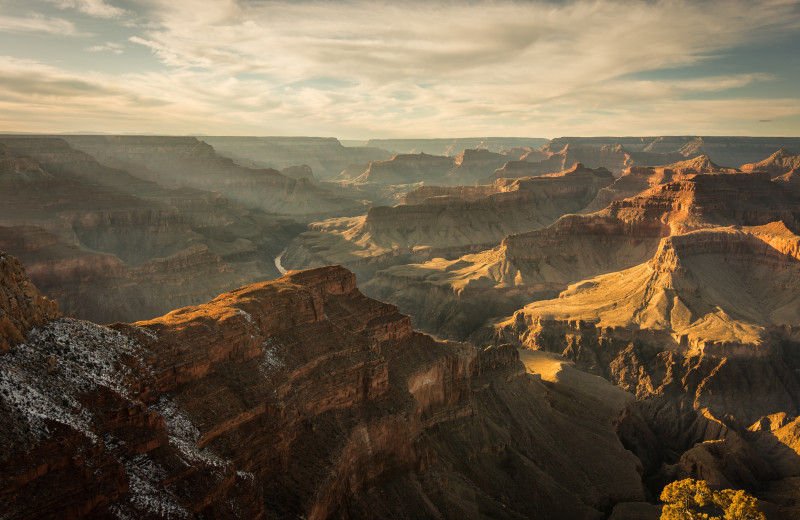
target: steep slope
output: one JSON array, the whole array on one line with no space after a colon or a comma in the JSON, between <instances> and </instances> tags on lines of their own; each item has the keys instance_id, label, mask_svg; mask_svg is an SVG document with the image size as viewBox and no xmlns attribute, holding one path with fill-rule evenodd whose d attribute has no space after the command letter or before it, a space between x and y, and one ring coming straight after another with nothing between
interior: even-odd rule
<instances>
[{"instance_id":1,"label":"steep slope","mask_svg":"<svg viewBox=\"0 0 800 520\"><path fill-rule=\"evenodd\" d=\"M64 136L65 140L72 146L89 154L105 165L125 169L140 178L153 181L170 188L188 187L216 191L233 201L246 207L277 213L306 221L338 215L352 215L363 213L368 206L364 201L343 197L321 188L304 178L297 179L285 176L273 169L251 169L237 165L230 159L218 155L209 144L190 137L144 136ZM37 147L34 142L31 147L23 152L37 157Z\"/></svg>"},{"instance_id":2,"label":"steep slope","mask_svg":"<svg viewBox=\"0 0 800 520\"><path fill-rule=\"evenodd\" d=\"M0 355L0 409L6 419L0 423L0 506L10 518L145 517L151 518L224 517L267 518L390 517L600 519L616 502L644 500L636 458L622 446L611 425L630 406L632 396L607 385L591 395L578 385L529 376L512 346L500 346L481 351L468 345L438 342L412 331L408 319L391 306L364 297L355 288L355 278L342 268L330 267L298 273L222 295L203 306L182 309L156 320L107 328L63 318L33 330L25 342Z\"/></svg>"},{"instance_id":3,"label":"steep slope","mask_svg":"<svg viewBox=\"0 0 800 520\"><path fill-rule=\"evenodd\" d=\"M152 182L136 178L126 171L105 167L86 154L71 148L61 139L34 138L25 141L23 148L38 146L37 159L0 144L0 246L20 258L26 265L37 286L47 295L60 301L62 310L68 315L102 322L158 316L175 308L204 301L218 293L249 282L273 278L279 274L272 261L301 226L293 221L238 207L217 194L187 188L168 190ZM10 138L5 141L14 147L20 142Z\"/></svg>"},{"instance_id":4,"label":"steep slope","mask_svg":"<svg viewBox=\"0 0 800 520\"><path fill-rule=\"evenodd\" d=\"M653 256L662 238L702 228L735 225L761 225L782 220L792 231L797 231L800 220L800 201L793 193L770 181L768 174L719 173L694 175L682 180L659 185L635 197L614 202L602 211L587 215L566 215L547 228L506 236L499 247L453 260L435 259L425 263L391 267L381 271L363 288L371 296L393 302L412 315L415 325L446 337L464 338L488 317L509 314L515 309L534 300L553 297L571 283L603 273L613 272L643 263Z\"/></svg>"},{"instance_id":5,"label":"steep slope","mask_svg":"<svg viewBox=\"0 0 800 520\"><path fill-rule=\"evenodd\" d=\"M299 165L308 165L316 174L319 179L332 179L350 164L389 159L394 153L379 148L371 147L345 147L336 138L304 137L256 137L202 136L197 138L211 145L220 154L231 158L241 165L251 165L258 168L268 168L280 170Z\"/></svg>"},{"instance_id":6,"label":"steep slope","mask_svg":"<svg viewBox=\"0 0 800 520\"><path fill-rule=\"evenodd\" d=\"M780 149L764 160L754 163L745 164L741 166L741 171L767 171L773 178L778 177L788 173L796 169L800 168L800 155L792 153L784 149Z\"/></svg>"},{"instance_id":7,"label":"steep slope","mask_svg":"<svg viewBox=\"0 0 800 520\"><path fill-rule=\"evenodd\" d=\"M633 337L639 332L652 338L654 333L662 335L666 345L709 354L730 356L741 355L760 356L769 355L770 329L791 329L800 323L800 292L796 286L800 265L800 239L779 222L757 227L713 228L664 238L650 261L623 271L603 275L574 284L560 294L558 299L531 303L514 315L514 323L554 320L561 321L579 320L599 328L624 329ZM497 327L515 326L509 321ZM536 333L529 327L529 334Z\"/></svg>"},{"instance_id":8,"label":"steep slope","mask_svg":"<svg viewBox=\"0 0 800 520\"><path fill-rule=\"evenodd\" d=\"M791 422L800 412L797 347L800 343L800 238L779 222L757 227L712 228L663 239L654 257L642 265L575 283L553 300L535 302L494 325L485 337L564 355L586 370L601 375L637 396L638 407L658 441L649 445L633 440L628 445L641 457L653 485L684 477L702 478L718 486L761 489L765 480L794 478L800 470L800 446L796 441L797 426Z\"/></svg>"},{"instance_id":9,"label":"steep slope","mask_svg":"<svg viewBox=\"0 0 800 520\"><path fill-rule=\"evenodd\" d=\"M459 187L422 187L409 193L402 204L392 207L372 207L365 217L333 220L312 224L309 231L301 234L291 243L283 259L284 265L293 268L304 268L330 264L339 264L355 271L362 283L372 277L377 270L388 266L442 256L453 258L464 253L484 249L498 243L506 234L547 226L564 213L578 211L594 198L598 190L612 182L613 176L605 169L590 170L577 164L574 169L546 177L498 180L493 186Z\"/></svg>"},{"instance_id":10,"label":"steep slope","mask_svg":"<svg viewBox=\"0 0 800 520\"><path fill-rule=\"evenodd\" d=\"M632 197L658 185L687 178L688 176L703 173L735 173L739 170L721 167L715 164L706 156L701 156L663 166L652 167L634 166L627 168L619 178L611 185L602 189L598 194L595 200L585 208L584 213L589 213L601 210L614 201Z\"/></svg>"},{"instance_id":11,"label":"steep slope","mask_svg":"<svg viewBox=\"0 0 800 520\"><path fill-rule=\"evenodd\" d=\"M30 330L60 316L55 302L42 297L25 274L22 264L15 258L0 251L0 355L17 344L22 343Z\"/></svg>"}]
</instances>

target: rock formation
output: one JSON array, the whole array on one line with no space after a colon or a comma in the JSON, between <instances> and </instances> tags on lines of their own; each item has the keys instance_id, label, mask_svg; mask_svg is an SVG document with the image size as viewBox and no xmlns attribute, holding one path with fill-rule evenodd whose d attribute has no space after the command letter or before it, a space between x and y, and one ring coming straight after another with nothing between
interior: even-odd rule
<instances>
[{"instance_id":1,"label":"rock formation","mask_svg":"<svg viewBox=\"0 0 800 520\"><path fill-rule=\"evenodd\" d=\"M330 264L340 264L354 271L363 283L373 276L377 270L393 265L438 257L455 258L467 252L481 250L497 244L506 234L541 228L550 224L565 213L579 211L594 198L599 189L612 182L613 176L605 169L590 170L577 164L574 169L546 177L498 180L493 186L455 187L422 186L406 195L403 203L394 207L372 207L364 218L335 219L313 224L292 242L283 259L284 265L293 268L304 268Z\"/></svg>"},{"instance_id":2,"label":"rock formation","mask_svg":"<svg viewBox=\"0 0 800 520\"><path fill-rule=\"evenodd\" d=\"M703 173L735 173L740 170L721 167L715 164L706 156L701 155L692 159L677 162L669 165L653 167L633 166L627 168L619 178L611 185L600 190L595 200L584 209L585 214L601 210L614 201L632 197L658 185L683 179L691 175Z\"/></svg>"},{"instance_id":3,"label":"rock formation","mask_svg":"<svg viewBox=\"0 0 800 520\"><path fill-rule=\"evenodd\" d=\"M70 148L63 140L42 138L2 138L9 145L0 147L0 247L21 258L37 286L48 296L58 300L66 315L103 322L157 316L178 307L201 302L221 292L252 281L272 278L279 274L272 261L302 226L290 220L235 206L219 194L188 188L170 190L138 178L125 171L104 166L85 153ZM18 150L38 150L29 155Z\"/></svg>"},{"instance_id":4,"label":"rock formation","mask_svg":"<svg viewBox=\"0 0 800 520\"><path fill-rule=\"evenodd\" d=\"M14 346L23 342L29 331L34 327L43 325L49 321L60 316L55 302L42 297L25 274L24 269L19 260L0 251L0 355Z\"/></svg>"},{"instance_id":5,"label":"rock formation","mask_svg":"<svg viewBox=\"0 0 800 520\"><path fill-rule=\"evenodd\" d=\"M516 160L532 151L528 148L513 148L499 153L484 149L466 149L457 156L430 155L425 153L411 154L399 154L388 160L375 161L362 165L350 165L340 173L338 180L331 184L338 192L368 199L376 205L394 205L408 192L423 185L471 185L507 162Z\"/></svg>"},{"instance_id":6,"label":"rock formation","mask_svg":"<svg viewBox=\"0 0 800 520\"><path fill-rule=\"evenodd\" d=\"M745 164L741 166L741 170L750 172L755 171L766 171L773 177L778 177L800 168L800 155L792 153L784 149L780 149L765 159L755 163Z\"/></svg>"},{"instance_id":7,"label":"rock formation","mask_svg":"<svg viewBox=\"0 0 800 520\"><path fill-rule=\"evenodd\" d=\"M549 144L550 148L562 148L568 144L581 144L599 148L605 146L622 146L639 165L653 165L666 164L702 155L708 156L714 163L730 167L739 167L744 164L758 161L782 148L800 154L800 137L739 137L717 136L661 136L659 137L562 137L551 140ZM656 160L662 153L666 160Z\"/></svg>"},{"instance_id":8,"label":"rock formation","mask_svg":"<svg viewBox=\"0 0 800 520\"><path fill-rule=\"evenodd\" d=\"M269 168L282 170L297 165L308 165L320 179L332 179L350 164L389 159L394 153L375 147L357 147L343 146L336 138L302 137L237 137L225 136L215 137L203 136L198 138L214 147L217 152L234 160L241 165L251 165L257 168Z\"/></svg>"},{"instance_id":9,"label":"rock formation","mask_svg":"<svg viewBox=\"0 0 800 520\"><path fill-rule=\"evenodd\" d=\"M369 147L375 147L390 150L397 154L416 154L421 153L450 156L454 157L459 155L466 149L485 149L491 152L499 153L514 148L526 148L536 149L546 144L548 140L544 138L515 138L493 137L482 137L480 138L431 139L369 139L365 145Z\"/></svg>"},{"instance_id":10,"label":"rock formation","mask_svg":"<svg viewBox=\"0 0 800 520\"><path fill-rule=\"evenodd\" d=\"M487 335L502 343L507 341L533 349L558 353L636 395L637 405L656 441L645 443L640 436L626 441L624 419L619 427L624 443L642 458L650 484L655 487L678 478L702 478L717 486L762 490L764 481L777 480L772 489L786 484L800 469L800 447L795 439L797 427L791 419L800 413L798 403L800 358L795 354L800 342L800 304L797 284L800 271L800 238L779 222L757 227L712 228L664 238L652 259L642 265L574 283L556 299L533 302L507 319L498 321ZM786 497L767 495L772 500L786 502Z\"/></svg>"},{"instance_id":11,"label":"rock formation","mask_svg":"<svg viewBox=\"0 0 800 520\"><path fill-rule=\"evenodd\" d=\"M595 378L589 391L585 385L587 376L565 366L548 368L548 376L529 374L514 348L507 345L481 350L465 344L438 342L412 330L408 319L391 306L366 298L357 291L353 275L340 267L325 267L238 289L201 306L185 308L154 320L108 328L68 319L53 320L32 330L25 341L0 355L0 508L12 518L145 517L149 518L226 517L259 518L398 517L599 519L618 502L643 502L639 460L623 447L612 426L631 407L633 396Z\"/></svg>"},{"instance_id":12,"label":"rock formation","mask_svg":"<svg viewBox=\"0 0 800 520\"><path fill-rule=\"evenodd\" d=\"M347 198L316 186L309 179L288 177L273 169L252 169L237 165L231 159L219 156L211 145L190 137L138 136L64 136L65 140L72 146L89 154L102 164L126 170L139 178L152 181L169 188L187 187L218 192L230 200L247 208L282 214L298 220L308 221L338 215L354 215L363 213L369 205L364 201ZM38 158L38 145L34 142L30 148L24 150L21 144L15 146L17 150Z\"/></svg>"},{"instance_id":13,"label":"rock formation","mask_svg":"<svg viewBox=\"0 0 800 520\"><path fill-rule=\"evenodd\" d=\"M425 263L391 267L380 271L363 289L371 296L393 302L412 315L415 325L446 337L464 338L481 323L494 315L512 313L514 307L534 300L553 297L572 283L604 273L622 270L645 262L654 255L662 238L704 228L735 225L758 226L781 220L793 232L800 230L800 201L795 194L771 181L767 173L709 173L689 176L685 179L659 185L635 197L614 202L602 211L587 215L566 215L547 228L506 236L497 248L451 260L435 259Z\"/></svg>"}]
</instances>

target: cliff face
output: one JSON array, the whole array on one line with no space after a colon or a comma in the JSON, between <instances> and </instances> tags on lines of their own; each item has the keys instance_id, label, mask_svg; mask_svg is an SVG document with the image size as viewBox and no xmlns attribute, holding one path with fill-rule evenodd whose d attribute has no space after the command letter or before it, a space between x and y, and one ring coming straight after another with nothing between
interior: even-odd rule
<instances>
[{"instance_id":1,"label":"cliff face","mask_svg":"<svg viewBox=\"0 0 800 520\"><path fill-rule=\"evenodd\" d=\"M498 169L482 182L491 182L500 178L513 178L544 175L572 168L579 163L590 168L606 168L618 176L632 166L642 166L662 164L683 160L684 156L678 153L664 153L630 152L620 145L604 145L596 147L574 142L563 142L556 139L539 149L526 155L519 161L511 161L504 166Z\"/></svg>"},{"instance_id":2,"label":"cliff face","mask_svg":"<svg viewBox=\"0 0 800 520\"><path fill-rule=\"evenodd\" d=\"M613 176L605 169L591 170L578 165L571 170L552 176L526 179L500 180L491 187L422 187L409 193L405 199L406 203L391 207L374 207L361 219L330 221L312 225L310 230L296 238L286 252L284 264L292 268L304 268L328 264L341 264L356 272L364 283L378 270L390 266L439 256L453 258L466 252L482 250L499 242L506 234L546 226L566 212L578 211L594 198L598 190L612 182Z\"/></svg>"},{"instance_id":3,"label":"cliff face","mask_svg":"<svg viewBox=\"0 0 800 520\"><path fill-rule=\"evenodd\" d=\"M235 164L231 159L219 156L209 144L191 137L135 136L67 136L63 138L76 148L86 152L103 164L128 170L136 176L172 188L186 187L217 191L233 201L246 207L260 209L306 220L333 215L353 215L363 212L367 207L364 201L349 199L317 187L305 178L290 178L273 169L250 169Z\"/></svg>"},{"instance_id":4,"label":"cliff face","mask_svg":"<svg viewBox=\"0 0 800 520\"><path fill-rule=\"evenodd\" d=\"M350 164L389 159L393 154L388 151L374 147L344 147L336 138L298 137L233 137L225 136L215 137L203 136L199 139L215 148L220 154L233 159L241 165L250 165L257 168L285 169L299 165L308 165L320 179L332 179Z\"/></svg>"},{"instance_id":5,"label":"cliff face","mask_svg":"<svg viewBox=\"0 0 800 520\"><path fill-rule=\"evenodd\" d=\"M236 290L199 307L185 308L154 320L109 328L62 318L33 331L26 342L0 356L0 408L7 419L0 423L0 507L13 518L104 516L166 518L201 516L262 518L395 517L600 518L615 502L644 500L636 458L623 448L611 425L630 405L631 397L608 386L591 396L576 386L529 376L512 346L499 346L483 351L467 345L438 342L412 331L408 317L398 314L395 307L366 298L355 289L355 277L340 267L327 267Z\"/></svg>"},{"instance_id":6,"label":"cliff face","mask_svg":"<svg viewBox=\"0 0 800 520\"><path fill-rule=\"evenodd\" d=\"M422 153L418 154L407 154L397 155L386 161L372 161L367 168L355 181L362 183L385 184L394 184L403 185L443 177L455 164L454 158Z\"/></svg>"},{"instance_id":7,"label":"cliff face","mask_svg":"<svg viewBox=\"0 0 800 520\"><path fill-rule=\"evenodd\" d=\"M22 260L41 292L58 300L67 315L104 322L154 317L180 306L199 303L218 293L249 282L279 275L272 261L301 226L287 219L238 207L217 193L185 188L169 190L153 182L137 178L126 171L103 166L86 153L73 149L62 139L2 137L7 144L2 151L0 168L0 246Z\"/></svg>"},{"instance_id":8,"label":"cliff face","mask_svg":"<svg viewBox=\"0 0 800 520\"><path fill-rule=\"evenodd\" d=\"M788 173L796 169L800 168L800 155L792 153L784 149L780 149L762 161L742 165L741 170L750 172L757 171L767 171L773 178L778 177Z\"/></svg>"},{"instance_id":9,"label":"cliff face","mask_svg":"<svg viewBox=\"0 0 800 520\"><path fill-rule=\"evenodd\" d=\"M771 421L777 410L792 418L800 412L797 399L800 383L797 377L800 309L797 282L800 271L800 238L778 222L758 227L715 228L664 238L652 259L640 266L577 282L552 300L534 302L480 334L499 343L508 341L531 349L555 352L575 361L582 368L605 378L636 395L637 405L658 442L629 441L642 460L653 487L678 478L703 478L723 487L761 488L765 480L791 478L797 472L798 447L788 432L787 421Z\"/></svg>"},{"instance_id":10,"label":"cliff face","mask_svg":"<svg viewBox=\"0 0 800 520\"><path fill-rule=\"evenodd\" d=\"M601 274L625 269L644 263L654 255L662 238L708 227L738 225L758 226L779 220L796 232L800 216L800 201L789 191L771 182L767 174L709 173L692 175L682 180L659 185L635 197L614 202L602 211L587 215L566 215L546 228L506 236L498 248L451 260L435 259L425 263L391 267L378 272L365 288L370 295L396 303L414 318L415 325L429 331L462 339L497 311L510 312L509 307L539 299L552 297L572 283Z\"/></svg>"},{"instance_id":11,"label":"cliff face","mask_svg":"<svg viewBox=\"0 0 800 520\"><path fill-rule=\"evenodd\" d=\"M615 201L633 197L649 189L669 182L681 180L693 175L704 173L735 173L739 170L723 168L715 164L706 156L699 156L692 159L681 161L665 166L655 167L633 166L625 169L622 175L611 185L602 189L592 203L587 206L583 212L588 213L599 211Z\"/></svg>"},{"instance_id":12,"label":"cliff face","mask_svg":"<svg viewBox=\"0 0 800 520\"><path fill-rule=\"evenodd\" d=\"M636 164L647 166L672 163L683 158L691 158L701 155L707 155L714 163L730 167L738 167L744 164L758 161L780 149L784 149L797 153L800 149L800 138L792 137L736 137L714 136L663 136L659 137L564 137L551 140L548 147L561 149L568 144L581 144L599 148L605 146L622 146L635 159L639 153L654 160L660 153L664 159L653 162L640 162Z\"/></svg>"},{"instance_id":13,"label":"cliff face","mask_svg":"<svg viewBox=\"0 0 800 520\"><path fill-rule=\"evenodd\" d=\"M26 275L22 264L15 258L0 252L0 355L17 344L22 343L30 330L60 316L55 302L42 297Z\"/></svg>"}]
</instances>

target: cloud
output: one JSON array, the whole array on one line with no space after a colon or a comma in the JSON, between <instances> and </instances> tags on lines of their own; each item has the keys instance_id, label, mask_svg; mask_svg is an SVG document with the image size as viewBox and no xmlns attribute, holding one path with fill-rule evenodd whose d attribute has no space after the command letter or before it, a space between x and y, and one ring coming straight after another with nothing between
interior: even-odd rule
<instances>
[{"instance_id":1,"label":"cloud","mask_svg":"<svg viewBox=\"0 0 800 520\"><path fill-rule=\"evenodd\" d=\"M797 99L758 100L759 116L746 100L691 100L779 79L762 73L703 74L702 64L721 53L800 29L800 15L796 2L765 0L757 6L742 0L711 0L701 3L684 0L584 0L561 2L495 0L403 2L353 0L255 1L138 0L136 17L143 22L129 28L128 49L149 50L160 65L114 76L71 74L73 79L104 90L93 94L115 114L138 98L145 106L135 124L157 119L158 111L150 112L145 103L159 104L177 132L338 135L342 136L507 134L550 136L562 134L639 133L647 129L672 129L676 133L747 132L744 115L719 109L741 109L749 124L766 117L797 115ZM99 1L51 0L60 6L107 18L126 16L122 9ZM99 43L86 50L122 52L121 44ZM693 66L693 77L670 77L669 69ZM66 71L50 70L46 76L53 87ZM641 80L647 71L666 71L661 80ZM80 91L74 83L62 84L67 92ZM167 131L162 124L144 131ZM706 112L720 118L712 124Z\"/></svg>"},{"instance_id":2,"label":"cloud","mask_svg":"<svg viewBox=\"0 0 800 520\"><path fill-rule=\"evenodd\" d=\"M86 48L87 51L94 52L102 52L107 51L119 55L123 54L124 48L122 44L111 42L107 42L104 44L98 45L94 45Z\"/></svg>"},{"instance_id":3,"label":"cloud","mask_svg":"<svg viewBox=\"0 0 800 520\"><path fill-rule=\"evenodd\" d=\"M58 18L46 17L38 13L32 13L26 16L4 16L0 15L0 31L4 31L12 33L25 33L29 32L50 34L56 36L64 35L69 36L76 36L80 35L72 22Z\"/></svg>"},{"instance_id":4,"label":"cloud","mask_svg":"<svg viewBox=\"0 0 800 520\"><path fill-rule=\"evenodd\" d=\"M101 0L47 0L62 9L75 9L90 16L103 19L111 19L120 18L130 13L124 9L111 5Z\"/></svg>"}]
</instances>

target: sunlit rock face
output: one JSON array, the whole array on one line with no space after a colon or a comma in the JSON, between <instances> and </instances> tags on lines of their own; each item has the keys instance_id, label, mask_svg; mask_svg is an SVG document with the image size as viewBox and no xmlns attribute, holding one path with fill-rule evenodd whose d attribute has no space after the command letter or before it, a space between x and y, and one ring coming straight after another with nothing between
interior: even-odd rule
<instances>
[{"instance_id":1,"label":"sunlit rock face","mask_svg":"<svg viewBox=\"0 0 800 520\"><path fill-rule=\"evenodd\" d=\"M409 319L391 306L365 297L356 289L353 275L340 267L292 273L275 281L242 287L201 306L185 308L153 320L108 328L64 318L38 324L21 343L0 355L0 447L0 505L14 518L105 516L167 518L202 516L260 518L397 517L599 518L616 503L645 500L637 459L622 446L611 425L631 406L633 396L567 366L553 365L547 379L529 374L514 348L508 345L482 350L470 345L438 342L411 329Z\"/></svg>"},{"instance_id":2,"label":"sunlit rock face","mask_svg":"<svg viewBox=\"0 0 800 520\"><path fill-rule=\"evenodd\" d=\"M599 148L606 146L620 146L627 151L636 165L649 166L668 164L685 159L690 159L700 155L707 155L714 163L727 167L738 168L744 164L759 161L780 149L785 149L795 153L800 153L800 137L736 137L714 136L661 136L659 137L564 137L551 140L547 145L552 149L560 149L569 144L579 144Z\"/></svg>"},{"instance_id":3,"label":"sunlit rock face","mask_svg":"<svg viewBox=\"0 0 800 520\"><path fill-rule=\"evenodd\" d=\"M509 235L496 248L454 259L434 259L424 263L395 266L379 271L364 288L370 295L398 304L402 310L411 314L416 326L444 336L464 339L487 319L507 314L533 300L553 298L572 283L604 273L614 272L647 262L656 253L662 238L704 228L735 225L759 226L779 221L792 231L797 233L800 220L800 200L789 190L771 181L768 174L718 172L690 175L685 179L658 185L638 196L613 202L602 211L585 215L566 215L550 226L537 230Z\"/></svg>"},{"instance_id":4,"label":"sunlit rock face","mask_svg":"<svg viewBox=\"0 0 800 520\"><path fill-rule=\"evenodd\" d=\"M394 265L416 262L437 257L456 258L461 254L478 251L496 245L507 234L540 228L550 224L565 213L577 212L593 200L599 190L614 181L612 174L603 168L594 170L577 165L573 169L550 176L518 179L500 179L490 186L452 187L423 186L407 193L401 204L393 207L372 207L365 217L330 220L310 225L310 229L292 241L284 258L284 264L290 268L304 268L330 264L343 265L356 273L363 284L379 270Z\"/></svg>"},{"instance_id":5,"label":"sunlit rock face","mask_svg":"<svg viewBox=\"0 0 800 520\"><path fill-rule=\"evenodd\" d=\"M773 178L781 176L789 173L800 168L800 155L792 153L784 149L780 149L765 159L758 162L741 165L742 171L767 171Z\"/></svg>"}]
</instances>

